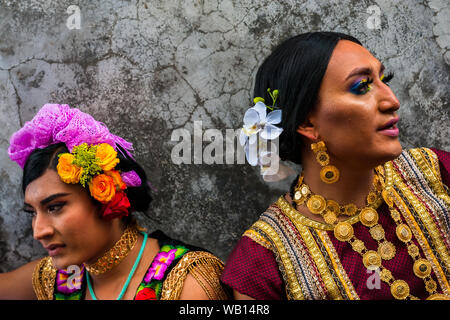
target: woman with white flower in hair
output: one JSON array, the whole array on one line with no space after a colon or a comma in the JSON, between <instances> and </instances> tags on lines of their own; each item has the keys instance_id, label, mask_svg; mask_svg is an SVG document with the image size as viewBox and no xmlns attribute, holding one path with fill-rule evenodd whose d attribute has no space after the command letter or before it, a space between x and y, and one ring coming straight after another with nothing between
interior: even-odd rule
<instances>
[{"instance_id":1,"label":"woman with white flower in hair","mask_svg":"<svg viewBox=\"0 0 450 320\"><path fill-rule=\"evenodd\" d=\"M265 140L279 137L279 158L301 164L302 170L293 182L289 191L269 207L243 235L228 259L221 280L233 290L236 299L450 299L450 198L448 194L450 161L449 153L441 150L426 148L403 150L398 139L397 114L400 104L388 84L393 77L392 73L385 75L385 66L354 38L341 33L329 32L311 32L292 37L279 45L263 63L257 72L254 91L256 106L245 114L241 140L250 164L264 166L264 153L258 153L257 134Z\"/></svg>"},{"instance_id":2,"label":"woman with white flower in hair","mask_svg":"<svg viewBox=\"0 0 450 320\"><path fill-rule=\"evenodd\" d=\"M255 105L246 111L243 120L244 124L241 130L239 139L240 143L244 150L246 158L249 164L253 166L260 166L262 176L265 181L280 180L293 173L293 170L286 166L280 165L276 145L271 142L276 140L283 130L277 126L281 121L281 110L274 110L274 106L278 97L278 90L273 90L273 93L269 87L267 91L272 101L272 106L265 104L265 99L257 96L254 100Z\"/></svg>"},{"instance_id":3,"label":"woman with white flower in hair","mask_svg":"<svg viewBox=\"0 0 450 320\"><path fill-rule=\"evenodd\" d=\"M149 234L139 226L131 213L135 211L146 212L152 199L144 169L132 158L132 144L110 132L107 127L89 115L67 105L45 104L35 116L10 138L9 157L24 169L22 187L24 195L24 211L32 216L33 235L48 252L48 256L31 262L17 269L0 275L0 299L87 299L130 300L223 299L227 298L219 282L219 277L223 267L222 262L209 252L170 238L159 230Z\"/></svg>"}]
</instances>

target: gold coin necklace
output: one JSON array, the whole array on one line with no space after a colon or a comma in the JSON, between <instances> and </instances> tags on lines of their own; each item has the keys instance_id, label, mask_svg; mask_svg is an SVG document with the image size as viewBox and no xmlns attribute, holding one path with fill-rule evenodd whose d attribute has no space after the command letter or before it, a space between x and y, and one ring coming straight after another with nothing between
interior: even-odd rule
<instances>
[{"instance_id":1,"label":"gold coin necklace","mask_svg":"<svg viewBox=\"0 0 450 320\"><path fill-rule=\"evenodd\" d=\"M352 203L340 206L335 200L326 200L322 196L312 193L308 185L303 182L303 175L301 175L294 190L294 201L297 205L306 204L307 208L314 214L322 215L326 223L334 226L334 233L336 238L341 241L348 241L361 251L363 255L366 254L366 258L362 261L381 260L390 260L395 256L396 250L394 245L385 239L385 232L382 226L378 222L379 217L376 210L383 200L381 196L382 186L377 175L374 175L373 186L366 199L367 204L364 208L359 208ZM370 228L370 235L378 244L378 250L368 253L364 251L361 245L362 241L354 237L353 225L345 221L338 222L339 215L354 216L358 214L362 224Z\"/></svg>"},{"instance_id":2,"label":"gold coin necklace","mask_svg":"<svg viewBox=\"0 0 450 320\"><path fill-rule=\"evenodd\" d=\"M308 186L303 181L303 173L299 178L294 190L294 201L298 206L304 204L314 214L321 214L326 223L334 226L334 235L339 241L348 242L354 250L362 256L363 263L366 268L372 270L379 269L380 279L389 285L392 296L396 299L402 300L406 299L417 300L418 298L410 294L410 288L406 281L394 278L391 272L382 265L382 260L390 260L395 256L396 250L394 245L386 240L384 230L378 222L379 216L376 210L383 200L387 203L392 217L396 224L396 237L407 245L408 253L414 260L413 272L418 277L423 279L425 283L425 288L430 295L427 299L449 299L445 295L437 293L437 284L431 277L431 264L425 259L421 258L419 249L412 241L412 232L408 225L403 223L399 212L393 206L393 201L389 193L393 188L392 167L388 162L383 170L382 166L377 167L372 189L367 197L367 205L363 208L357 208L354 204L340 205L335 201L326 199L319 195L313 194ZM369 228L369 232L372 238L378 242L378 247L377 251L367 249L363 241L355 237L353 227L348 221L338 221L337 216L342 215L353 216L357 214L363 225ZM386 175L386 182L382 179L384 171Z\"/></svg>"},{"instance_id":3,"label":"gold coin necklace","mask_svg":"<svg viewBox=\"0 0 450 320\"><path fill-rule=\"evenodd\" d=\"M430 294L427 300L432 300L436 299L445 300L449 300L450 298L443 294L437 293L437 283L431 277L432 268L430 262L426 259L421 257L419 248L412 242L412 232L409 226L402 222L400 213L398 211L394 206L393 195L395 191L393 188L393 170L391 162L384 165L384 173L383 171L383 167L379 167L376 169L380 177L381 176L385 175L385 179L380 179L383 185L382 197L388 206L391 216L396 224L396 237L407 246L408 253L414 261L413 268L413 273L424 281L426 291ZM388 276L385 282L392 283ZM391 287L391 292L396 289Z\"/></svg>"}]
</instances>

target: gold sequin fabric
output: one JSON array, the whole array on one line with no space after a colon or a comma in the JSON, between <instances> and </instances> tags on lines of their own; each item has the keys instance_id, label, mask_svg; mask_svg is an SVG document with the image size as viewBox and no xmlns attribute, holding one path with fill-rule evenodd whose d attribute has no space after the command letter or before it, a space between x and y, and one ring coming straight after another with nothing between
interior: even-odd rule
<instances>
[{"instance_id":1,"label":"gold sequin fabric","mask_svg":"<svg viewBox=\"0 0 450 320\"><path fill-rule=\"evenodd\" d=\"M160 300L178 300L181 294L184 284L186 278L189 274L193 276L206 293L209 300L225 300L229 298L228 294L222 286L219 279L224 267L223 262L210 253L203 251L191 251L186 253L173 269L171 270L163 284L161 296Z\"/></svg>"},{"instance_id":2,"label":"gold sequin fabric","mask_svg":"<svg viewBox=\"0 0 450 320\"><path fill-rule=\"evenodd\" d=\"M57 270L52 265L51 257L45 257L40 260L36 266L33 273L32 278L32 282L34 291L38 300L53 300L53 293Z\"/></svg>"}]
</instances>

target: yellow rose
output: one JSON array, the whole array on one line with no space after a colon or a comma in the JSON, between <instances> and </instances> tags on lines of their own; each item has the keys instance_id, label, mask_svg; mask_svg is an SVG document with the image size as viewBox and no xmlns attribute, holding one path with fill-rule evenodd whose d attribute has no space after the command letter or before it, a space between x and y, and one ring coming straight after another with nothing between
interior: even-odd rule
<instances>
[{"instance_id":1,"label":"yellow rose","mask_svg":"<svg viewBox=\"0 0 450 320\"><path fill-rule=\"evenodd\" d=\"M117 164L120 161L117 157L117 153L112 146L106 143L101 143L103 144L98 145L96 151L96 157L101 160L97 163L101 167L103 171L109 171L113 169Z\"/></svg>"},{"instance_id":2,"label":"yellow rose","mask_svg":"<svg viewBox=\"0 0 450 320\"><path fill-rule=\"evenodd\" d=\"M109 202L115 195L115 190L116 190L113 178L105 174L99 174L93 178L89 184L89 189L92 196L97 200L103 203Z\"/></svg>"},{"instance_id":3,"label":"yellow rose","mask_svg":"<svg viewBox=\"0 0 450 320\"><path fill-rule=\"evenodd\" d=\"M69 153L63 153L59 158L57 167L57 171L62 181L66 183L70 183L74 184L79 182L83 169L73 164L72 163L74 159L73 155Z\"/></svg>"}]
</instances>

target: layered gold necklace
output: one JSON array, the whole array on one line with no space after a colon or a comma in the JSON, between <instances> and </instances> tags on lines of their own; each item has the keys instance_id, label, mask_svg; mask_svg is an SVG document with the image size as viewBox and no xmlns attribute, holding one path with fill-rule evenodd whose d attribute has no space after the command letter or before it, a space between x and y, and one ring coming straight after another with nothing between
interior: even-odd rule
<instances>
[{"instance_id":1,"label":"layered gold necklace","mask_svg":"<svg viewBox=\"0 0 450 320\"><path fill-rule=\"evenodd\" d=\"M419 249L412 241L412 232L408 225L404 224L398 211L393 205L393 201L389 193L393 189L392 169L390 164L386 164L384 171L382 165L376 168L372 187L366 199L366 207L360 208L353 204L339 205L335 200L327 200L323 197L312 192L309 187L303 180L303 173L299 178L294 190L294 201L297 206L305 205L311 213L321 215L326 223L334 226L334 235L340 241L347 242L351 245L352 249L361 255L364 266L370 270L379 270L380 279L389 285L391 293L395 299L419 299L411 294L409 286L404 280L395 279L390 271L382 265L382 260L389 260L395 257L396 249L392 243L386 240L384 228L378 222L379 217L377 209L384 200L388 205L392 217L396 224L396 237L407 245L408 253L414 260L413 273L425 281L425 288L430 295L428 299L442 299L449 298L444 295L436 293L438 284L431 278L431 264L425 259L421 257ZM353 217L358 215L358 220L365 226L369 228L369 232L372 238L377 241L378 245L377 251L367 249L363 241L355 237L352 224L345 220L339 222L338 217L343 215ZM383 172L386 176L386 182L383 178Z\"/></svg>"}]
</instances>

